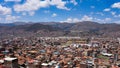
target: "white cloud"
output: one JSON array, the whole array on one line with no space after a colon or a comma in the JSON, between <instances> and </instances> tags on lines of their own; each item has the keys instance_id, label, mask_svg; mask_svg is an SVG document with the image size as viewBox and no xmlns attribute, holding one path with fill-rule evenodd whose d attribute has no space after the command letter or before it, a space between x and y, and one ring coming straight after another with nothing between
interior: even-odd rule
<instances>
[{"instance_id":1,"label":"white cloud","mask_svg":"<svg viewBox=\"0 0 120 68\"><path fill-rule=\"evenodd\" d=\"M102 18L104 19L96 18L97 17L93 18L93 21L100 23L113 23L113 20L110 18Z\"/></svg>"},{"instance_id":2,"label":"white cloud","mask_svg":"<svg viewBox=\"0 0 120 68\"><path fill-rule=\"evenodd\" d=\"M52 17L56 17L57 15L58 14L54 13L53 12Z\"/></svg>"},{"instance_id":3,"label":"white cloud","mask_svg":"<svg viewBox=\"0 0 120 68\"><path fill-rule=\"evenodd\" d=\"M51 6L55 6L59 9L71 10L69 9L65 6L66 4L66 2L61 0L25 0L27 1L23 4L18 4L14 5L14 11L19 12L28 12L35 11L41 8L45 8Z\"/></svg>"},{"instance_id":4,"label":"white cloud","mask_svg":"<svg viewBox=\"0 0 120 68\"><path fill-rule=\"evenodd\" d=\"M110 7L115 8L119 8L120 10L120 2L116 2L118 3L115 3Z\"/></svg>"},{"instance_id":5,"label":"white cloud","mask_svg":"<svg viewBox=\"0 0 120 68\"><path fill-rule=\"evenodd\" d=\"M120 14L116 15L113 16L119 18L120 16Z\"/></svg>"},{"instance_id":6,"label":"white cloud","mask_svg":"<svg viewBox=\"0 0 120 68\"><path fill-rule=\"evenodd\" d=\"M15 21L19 18L21 17L19 16L15 16L7 15L5 19L7 22L11 21Z\"/></svg>"},{"instance_id":7,"label":"white cloud","mask_svg":"<svg viewBox=\"0 0 120 68\"><path fill-rule=\"evenodd\" d=\"M61 21L61 23L67 22L68 23L76 23L84 21L92 21L100 23L112 23L113 22L111 18L106 18L102 19L90 17L86 15L84 15L81 19L75 18L68 18L64 21Z\"/></svg>"},{"instance_id":8,"label":"white cloud","mask_svg":"<svg viewBox=\"0 0 120 68\"><path fill-rule=\"evenodd\" d=\"M110 13L114 16L116 13L117 12L112 12Z\"/></svg>"},{"instance_id":9,"label":"white cloud","mask_svg":"<svg viewBox=\"0 0 120 68\"><path fill-rule=\"evenodd\" d=\"M65 6L67 2L60 0L51 0L50 3L50 5L54 5L59 9L60 9L71 10L69 9Z\"/></svg>"},{"instance_id":10,"label":"white cloud","mask_svg":"<svg viewBox=\"0 0 120 68\"><path fill-rule=\"evenodd\" d=\"M98 18L94 18L95 21L101 23L102 23L103 20Z\"/></svg>"},{"instance_id":11,"label":"white cloud","mask_svg":"<svg viewBox=\"0 0 120 68\"><path fill-rule=\"evenodd\" d=\"M112 23L112 19L110 18L98 19L100 18L94 18L95 23L96 22L103 23Z\"/></svg>"},{"instance_id":12,"label":"white cloud","mask_svg":"<svg viewBox=\"0 0 120 68\"><path fill-rule=\"evenodd\" d=\"M69 18L65 21L63 21L69 23L73 23L73 19L71 18Z\"/></svg>"},{"instance_id":13,"label":"white cloud","mask_svg":"<svg viewBox=\"0 0 120 68\"><path fill-rule=\"evenodd\" d=\"M25 0L27 1L23 4L18 4L14 5L14 11L19 12L17 13L21 12L24 13L22 12L26 12L31 16L32 16L36 13L34 13L35 11L40 9L41 8L45 8L51 6L55 6L59 9L71 10L69 9L65 6L67 2L60 0ZM50 13L47 11L45 11L45 13ZM27 14L22 14L25 15Z\"/></svg>"},{"instance_id":14,"label":"white cloud","mask_svg":"<svg viewBox=\"0 0 120 68\"><path fill-rule=\"evenodd\" d=\"M120 17L120 14L117 14L117 12L112 11L110 12L113 17L118 18Z\"/></svg>"},{"instance_id":15,"label":"white cloud","mask_svg":"<svg viewBox=\"0 0 120 68\"><path fill-rule=\"evenodd\" d=\"M111 20L111 18L105 18L104 22L105 21L106 22L110 22Z\"/></svg>"},{"instance_id":16,"label":"white cloud","mask_svg":"<svg viewBox=\"0 0 120 68\"><path fill-rule=\"evenodd\" d=\"M105 15L101 12L96 12L96 14L103 16Z\"/></svg>"},{"instance_id":17,"label":"white cloud","mask_svg":"<svg viewBox=\"0 0 120 68\"><path fill-rule=\"evenodd\" d=\"M75 5L79 4L75 1L77 0L71 0L70 2L74 4Z\"/></svg>"},{"instance_id":18,"label":"white cloud","mask_svg":"<svg viewBox=\"0 0 120 68\"><path fill-rule=\"evenodd\" d=\"M79 22L80 22L80 19L76 18L74 18L73 21L74 23Z\"/></svg>"},{"instance_id":19,"label":"white cloud","mask_svg":"<svg viewBox=\"0 0 120 68\"><path fill-rule=\"evenodd\" d=\"M32 16L36 13L34 11L30 11L29 14L31 16Z\"/></svg>"},{"instance_id":20,"label":"white cloud","mask_svg":"<svg viewBox=\"0 0 120 68\"><path fill-rule=\"evenodd\" d=\"M102 11L107 11L105 12L112 10L109 8L107 8Z\"/></svg>"},{"instance_id":21,"label":"white cloud","mask_svg":"<svg viewBox=\"0 0 120 68\"><path fill-rule=\"evenodd\" d=\"M22 5L20 4L14 5L14 10L18 12L23 11L29 11L27 12L38 10L39 8L48 7L49 5L49 0L42 1L38 0L28 0L23 4Z\"/></svg>"},{"instance_id":22,"label":"white cloud","mask_svg":"<svg viewBox=\"0 0 120 68\"><path fill-rule=\"evenodd\" d=\"M76 23L82 21L80 19L76 18L68 18L64 21L61 21L61 23L67 22L68 23Z\"/></svg>"},{"instance_id":23,"label":"white cloud","mask_svg":"<svg viewBox=\"0 0 120 68\"><path fill-rule=\"evenodd\" d=\"M116 21L113 22L116 23L120 24L120 20Z\"/></svg>"},{"instance_id":24,"label":"white cloud","mask_svg":"<svg viewBox=\"0 0 120 68\"><path fill-rule=\"evenodd\" d=\"M3 0L6 2L21 2L21 0Z\"/></svg>"},{"instance_id":25,"label":"white cloud","mask_svg":"<svg viewBox=\"0 0 120 68\"><path fill-rule=\"evenodd\" d=\"M93 18L86 15L84 15L81 19L81 21L92 21L93 19Z\"/></svg>"},{"instance_id":26,"label":"white cloud","mask_svg":"<svg viewBox=\"0 0 120 68\"><path fill-rule=\"evenodd\" d=\"M1 4L0 6L0 14L4 15L9 14L13 13L12 12L11 8L5 7L4 8Z\"/></svg>"},{"instance_id":27,"label":"white cloud","mask_svg":"<svg viewBox=\"0 0 120 68\"><path fill-rule=\"evenodd\" d=\"M60 21L62 22L73 23L75 23L83 21L93 21L93 18L86 15L84 15L81 19L75 18L68 18L64 21Z\"/></svg>"}]
</instances>

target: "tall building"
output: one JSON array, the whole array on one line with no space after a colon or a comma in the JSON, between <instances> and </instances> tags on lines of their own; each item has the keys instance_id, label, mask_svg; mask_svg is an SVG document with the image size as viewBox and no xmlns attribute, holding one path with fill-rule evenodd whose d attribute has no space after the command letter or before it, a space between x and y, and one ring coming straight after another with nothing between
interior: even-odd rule
<instances>
[{"instance_id":1,"label":"tall building","mask_svg":"<svg viewBox=\"0 0 120 68\"><path fill-rule=\"evenodd\" d=\"M18 61L18 59L16 58L12 58L8 57L4 59L6 60L4 62L5 66L9 68L9 67L12 68L19 68Z\"/></svg>"}]
</instances>

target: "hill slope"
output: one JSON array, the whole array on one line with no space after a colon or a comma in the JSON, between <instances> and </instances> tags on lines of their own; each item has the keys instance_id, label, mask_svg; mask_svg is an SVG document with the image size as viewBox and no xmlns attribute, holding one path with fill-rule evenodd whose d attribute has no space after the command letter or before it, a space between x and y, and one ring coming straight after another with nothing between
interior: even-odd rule
<instances>
[{"instance_id":1,"label":"hill slope","mask_svg":"<svg viewBox=\"0 0 120 68\"><path fill-rule=\"evenodd\" d=\"M40 22L36 23L25 24L23 25L24 24L21 25L7 26L0 25L1 27L0 31L4 33L9 31L10 32L21 32L19 31L26 32L35 32L33 33L39 32L40 34L44 34L44 36L46 36L45 34L49 35L51 33L52 35L56 34L57 37L57 35L60 36L58 35L63 36L79 36L77 35L82 36L118 36L116 37L120 36L120 25L118 24L100 24L96 22L84 21L83 22L73 23L66 23L52 22L48 23L50 22L44 23L40 23L42 22L38 23Z\"/></svg>"}]
</instances>

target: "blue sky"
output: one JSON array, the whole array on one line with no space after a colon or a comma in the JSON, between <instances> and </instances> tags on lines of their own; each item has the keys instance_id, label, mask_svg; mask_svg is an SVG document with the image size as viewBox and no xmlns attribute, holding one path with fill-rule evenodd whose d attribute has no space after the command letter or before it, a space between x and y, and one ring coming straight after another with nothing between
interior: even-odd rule
<instances>
[{"instance_id":1,"label":"blue sky","mask_svg":"<svg viewBox=\"0 0 120 68\"><path fill-rule=\"evenodd\" d=\"M59 22L63 22L74 23L84 21L93 21L101 23L119 23L120 25L120 0L0 0L0 23L10 23L18 21L27 22Z\"/></svg>"}]
</instances>

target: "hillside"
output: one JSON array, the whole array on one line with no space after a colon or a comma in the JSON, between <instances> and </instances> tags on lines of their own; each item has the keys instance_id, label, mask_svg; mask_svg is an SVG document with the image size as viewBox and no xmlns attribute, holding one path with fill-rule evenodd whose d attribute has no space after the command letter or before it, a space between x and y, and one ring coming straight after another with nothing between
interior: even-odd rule
<instances>
[{"instance_id":1,"label":"hillside","mask_svg":"<svg viewBox=\"0 0 120 68\"><path fill-rule=\"evenodd\" d=\"M56 34L54 35L57 36L57 34L61 36L116 36L116 37L120 36L120 25L118 24L101 24L96 22L86 21L82 21L84 22L72 23L66 23L52 22L48 22L44 23L40 22L27 24L18 25L12 24L12 26L10 26L11 24L10 25L6 24L8 25L3 24L5 25L0 25L1 27L0 31L4 33L5 32L14 32L16 33L22 31L23 33L26 32L32 32L37 33L39 32L40 34L44 34L44 36L46 36L45 34L50 35L48 34L53 33L52 35Z\"/></svg>"}]
</instances>

